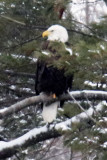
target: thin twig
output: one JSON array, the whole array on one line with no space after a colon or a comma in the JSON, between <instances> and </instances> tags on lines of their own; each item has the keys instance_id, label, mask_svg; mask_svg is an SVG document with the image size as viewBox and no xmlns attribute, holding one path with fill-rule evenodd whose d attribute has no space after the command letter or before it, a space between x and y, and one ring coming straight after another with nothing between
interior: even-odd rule
<instances>
[{"instance_id":1,"label":"thin twig","mask_svg":"<svg viewBox=\"0 0 107 160\"><path fill-rule=\"evenodd\" d=\"M81 3L77 2L73 2L71 1L68 3L73 3L75 5L79 5L87 3L85 2L87 1L79 2ZM99 1L103 1L101 0L96 0L93 2L94 1L86 2L90 4L97 3Z\"/></svg>"},{"instance_id":2,"label":"thin twig","mask_svg":"<svg viewBox=\"0 0 107 160\"><path fill-rule=\"evenodd\" d=\"M4 15L0 15L0 17L4 18L15 23L17 23L25 26L26 24L25 23L14 19L10 17Z\"/></svg>"},{"instance_id":3,"label":"thin twig","mask_svg":"<svg viewBox=\"0 0 107 160\"><path fill-rule=\"evenodd\" d=\"M74 101L79 107L83 112L85 112L86 115L95 123L96 123L96 120L91 116L87 114L86 110L82 107L78 101L77 102L73 95L68 93Z\"/></svg>"},{"instance_id":4,"label":"thin twig","mask_svg":"<svg viewBox=\"0 0 107 160\"><path fill-rule=\"evenodd\" d=\"M6 47L1 50L3 50L14 49L20 46L22 46L27 43L31 42L38 39L42 37L41 35L36 36L38 37L32 38L30 39L19 43L16 45L14 45L10 47Z\"/></svg>"}]
</instances>

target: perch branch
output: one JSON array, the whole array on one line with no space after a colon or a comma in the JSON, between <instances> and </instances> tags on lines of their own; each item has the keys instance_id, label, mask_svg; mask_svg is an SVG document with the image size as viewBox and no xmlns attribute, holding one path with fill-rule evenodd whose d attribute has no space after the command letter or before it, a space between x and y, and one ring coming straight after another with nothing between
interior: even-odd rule
<instances>
[{"instance_id":1,"label":"perch branch","mask_svg":"<svg viewBox=\"0 0 107 160\"><path fill-rule=\"evenodd\" d=\"M10 106L11 107L5 108L0 110L0 119L2 119L7 116L11 114L16 113L25 108L29 106L30 105L35 104L35 105L41 102L53 101L62 100L66 101L69 100L73 101L73 97L72 99L71 94L76 100L77 101L86 100L86 96L88 99L89 100L107 100L107 92L105 91L94 91L88 90L85 90L81 91L74 91L70 92L70 95L68 94L63 95L58 98L57 98L53 100L52 97L49 97L43 94L42 94L38 96L33 96L25 99Z\"/></svg>"}]
</instances>

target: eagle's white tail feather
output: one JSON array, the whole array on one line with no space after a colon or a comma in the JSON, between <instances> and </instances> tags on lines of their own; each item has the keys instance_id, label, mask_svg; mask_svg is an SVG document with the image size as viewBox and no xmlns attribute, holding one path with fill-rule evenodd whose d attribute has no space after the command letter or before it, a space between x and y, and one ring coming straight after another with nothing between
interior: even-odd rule
<instances>
[{"instance_id":1,"label":"eagle's white tail feather","mask_svg":"<svg viewBox=\"0 0 107 160\"><path fill-rule=\"evenodd\" d=\"M50 123L55 119L56 119L57 113L57 107L58 107L60 102L59 101L55 102L47 106L46 105L44 102L42 114L44 121Z\"/></svg>"}]
</instances>

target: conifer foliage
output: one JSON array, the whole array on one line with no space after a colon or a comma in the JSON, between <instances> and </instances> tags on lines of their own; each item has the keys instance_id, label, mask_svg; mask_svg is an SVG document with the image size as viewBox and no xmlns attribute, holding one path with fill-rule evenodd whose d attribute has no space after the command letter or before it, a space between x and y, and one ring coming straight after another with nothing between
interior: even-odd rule
<instances>
[{"instance_id":1,"label":"conifer foliage","mask_svg":"<svg viewBox=\"0 0 107 160\"><path fill-rule=\"evenodd\" d=\"M88 26L81 26L81 24L74 21L69 9L69 4L73 3L72 1L56 0L13 0L0 0L0 119L1 117L0 125L0 159L11 157L11 159L30 159L30 158L38 160L43 158L43 149L44 140L47 140L51 138L55 138L64 135L64 145L71 149L73 153L81 152L82 160L91 158L95 160L107 160L107 103L103 100L107 100L106 96L102 96L103 99L97 98L97 91L101 91L102 95L107 92L107 16L103 17L100 23L93 23ZM43 99L39 102L30 104L30 99L29 103L20 109L15 110L9 113L4 113L5 109L9 109L12 105L24 100L32 96L35 96L35 91L34 89L35 83L36 63L38 58L49 61L56 67L60 69L65 68L67 76L73 74L74 76L72 91L69 92L77 91L89 90L89 97L87 93L84 98L80 97L76 99L72 93L68 100L65 94L63 98L65 102L62 108L58 112L57 118L54 123L59 126L55 128L50 128L50 130L42 130L45 125L41 116L41 103ZM57 60L53 60L52 57L47 58L47 56L42 54L43 44L46 39L43 39L41 35L43 31L53 24L59 24L67 28L69 35L69 42L68 46L72 49L73 54L69 55L64 45L57 42L51 43L51 50L55 51L61 57ZM2 150L3 142L8 142L24 135L34 128L39 130L36 139L34 136L30 137L26 143L20 147L16 146L12 148L8 147ZM63 130L59 127L64 122L68 123L68 119L73 122ZM91 91L95 91L94 98L90 98ZM49 150L44 152L44 158ZM76 119L74 122L72 118Z\"/></svg>"}]
</instances>

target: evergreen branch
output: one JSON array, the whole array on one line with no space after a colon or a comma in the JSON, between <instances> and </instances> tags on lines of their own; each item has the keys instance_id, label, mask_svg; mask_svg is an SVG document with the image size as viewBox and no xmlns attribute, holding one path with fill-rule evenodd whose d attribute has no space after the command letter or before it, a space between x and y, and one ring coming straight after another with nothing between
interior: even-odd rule
<instances>
[{"instance_id":1,"label":"evergreen branch","mask_svg":"<svg viewBox=\"0 0 107 160\"><path fill-rule=\"evenodd\" d=\"M33 92L29 90L30 91L27 90L28 88L24 90L23 88L20 88L16 86L15 85L13 89L12 84L8 83L10 84L7 83L7 84L2 83L4 84L0 84L0 87L7 89L9 92L9 90L14 92L16 95L20 96L24 95L22 96L31 96L35 94L34 92L33 94ZM29 87L29 89L30 89L30 88Z\"/></svg>"},{"instance_id":2,"label":"evergreen branch","mask_svg":"<svg viewBox=\"0 0 107 160\"><path fill-rule=\"evenodd\" d=\"M7 50L14 49L18 47L22 46L27 43L31 42L38 39L42 37L40 34L39 36L38 36L34 38L29 39L25 41L21 42L16 45L14 45L9 47L5 47L3 48L2 46L2 50ZM66 29L69 31L67 32L72 32L85 36L92 38L95 38L102 41L107 42L107 40L105 40L105 39L100 37L96 35L91 34L87 34L83 32L76 30L70 29ZM48 27L44 27L36 26L29 29L39 29L46 30L47 28ZM90 29L92 28L87 27L88 29L92 30L93 33L96 34L94 31L95 30ZM86 27L86 25L84 26Z\"/></svg>"},{"instance_id":3,"label":"evergreen branch","mask_svg":"<svg viewBox=\"0 0 107 160\"><path fill-rule=\"evenodd\" d=\"M34 38L32 38L28 40L21 42L16 45L14 45L10 47L7 47L1 49L3 50L14 49L20 46L22 46L27 43L31 42L38 39L42 37L40 34L39 36L38 36Z\"/></svg>"},{"instance_id":4,"label":"evergreen branch","mask_svg":"<svg viewBox=\"0 0 107 160\"><path fill-rule=\"evenodd\" d=\"M74 32L78 34L80 34L84 36L87 36L91 38L96 38L102 41L107 42L105 39L100 37L96 35L91 34L87 34L83 32L76 30L71 29L67 29L69 33L70 32ZM20 42L19 44L11 46L12 47L6 47L1 50L13 49L18 48L16 47L22 46L27 43L31 42L31 41L39 39L39 38L43 36L40 35L34 38L32 38L23 42ZM32 26L34 27L30 27L30 29L36 29L45 30L49 27L39 26ZM96 34L94 30L91 29L91 28L84 24L84 26L90 30L95 34ZM2 15L0 16L7 18L9 20L11 20L11 18L10 18L6 16L6 17ZM19 21L13 19L13 22L18 23ZM26 26L25 29L28 29ZM79 21L78 23L80 23Z\"/></svg>"},{"instance_id":5,"label":"evergreen branch","mask_svg":"<svg viewBox=\"0 0 107 160\"><path fill-rule=\"evenodd\" d=\"M69 32L72 32L85 36L92 38L96 38L105 42L107 42L105 39L100 37L96 35L91 34L87 34L81 31L76 30L67 28L68 33ZM43 30L47 30L45 29L49 28L49 26L45 27L46 26L32 26L34 27L30 27L30 29L36 29L39 30L37 29ZM77 22L77 21L75 22L79 23L83 25L91 31L92 33L97 34L95 31L88 26L84 24L80 23L82 22ZM74 21L76 20L72 20ZM26 29L28 29L27 27Z\"/></svg>"},{"instance_id":6,"label":"evergreen branch","mask_svg":"<svg viewBox=\"0 0 107 160\"><path fill-rule=\"evenodd\" d=\"M32 38L23 42L18 43L17 45L12 45L14 46L2 48L2 50L7 50L14 49L18 47L22 46L27 43L31 42L38 39L42 37L40 34L39 36L38 36L34 38ZM98 36L89 34L86 34L83 32L71 29L67 29L69 33L70 32L74 32L78 34L80 34L84 36L90 37L91 38L95 38L105 42L107 42L107 40L104 39ZM45 29L47 29L46 27Z\"/></svg>"},{"instance_id":7,"label":"evergreen branch","mask_svg":"<svg viewBox=\"0 0 107 160\"><path fill-rule=\"evenodd\" d=\"M85 34L84 32L76 31L78 30L66 29L70 32L74 32L80 34L84 36L92 37L96 38L105 42L107 42L106 40L98 36L89 34ZM19 46L24 45L24 44L32 41L37 39L41 37L41 35L40 35L35 38L33 38L29 40L27 40L18 44L19 45L15 45L11 47L4 48L4 49L8 49L15 48ZM23 22L21 22L10 17L4 15L0 15L1 17L11 21L15 23L16 23L20 24L24 26L27 25ZM37 26L33 26L35 27L30 27L30 29L40 29L45 30L49 27ZM84 26L90 30L94 33L95 33L95 31L91 29L91 28L84 24ZM81 25L81 22L77 22L80 23Z\"/></svg>"},{"instance_id":8,"label":"evergreen branch","mask_svg":"<svg viewBox=\"0 0 107 160\"><path fill-rule=\"evenodd\" d=\"M71 29L66 29L70 32L74 32L78 34L80 34L84 36L90 37L91 38L95 38L102 41L107 42L107 40L96 35L91 34L87 34L83 32Z\"/></svg>"},{"instance_id":9,"label":"evergreen branch","mask_svg":"<svg viewBox=\"0 0 107 160\"><path fill-rule=\"evenodd\" d=\"M22 136L13 140L12 140L8 142L4 141L0 141L0 158L5 158L10 157L18 152L18 149L21 147L25 148L37 143L51 138L55 138L61 136L61 131L59 134L59 130L62 131L60 130L64 131L70 128L72 123L74 124L81 123L81 120L85 120L89 118L90 117L86 115L89 114L88 115L92 116L94 112L94 109L90 108L87 110L87 114L85 112L83 112L73 117L68 120L55 124L57 125L52 124L48 129L46 125L40 128L35 128L31 130ZM95 107L98 112L99 110L99 105L100 105L100 111L103 110L105 103L98 104L96 107ZM107 103L106 104L107 106Z\"/></svg>"},{"instance_id":10,"label":"evergreen branch","mask_svg":"<svg viewBox=\"0 0 107 160\"><path fill-rule=\"evenodd\" d=\"M29 92L26 88L25 90L22 88L16 87L15 85L15 88L12 88L11 85L8 89L14 92L16 95L21 96L26 96L26 97L34 95L35 93L30 90L30 88L28 88L29 90Z\"/></svg>"},{"instance_id":11,"label":"evergreen branch","mask_svg":"<svg viewBox=\"0 0 107 160\"><path fill-rule=\"evenodd\" d=\"M11 157L12 156L17 153L20 148L23 147L25 148L29 146L33 145L37 143L45 140L51 138L55 138L59 136L62 136L57 132L59 131L54 131L52 132L53 129L49 130L48 130L47 126L46 126L39 128L35 128L31 130L24 135L9 142L0 141L0 159L3 158Z\"/></svg>"},{"instance_id":12,"label":"evergreen branch","mask_svg":"<svg viewBox=\"0 0 107 160\"><path fill-rule=\"evenodd\" d=\"M87 116L95 123L96 123L96 121L93 117L88 114L87 113L85 109L79 104L81 103L78 103L78 102L74 97L73 95L69 93L69 94L74 101L84 113L86 113ZM91 106L90 108L92 108Z\"/></svg>"},{"instance_id":13,"label":"evergreen branch","mask_svg":"<svg viewBox=\"0 0 107 160\"><path fill-rule=\"evenodd\" d=\"M42 94L38 96L33 96L25 99L10 106L11 107L5 108L0 110L0 119L2 119L14 113L16 113L25 108L29 106L30 105L35 104L35 105L41 102L50 102L63 100L66 101L71 100L71 101L75 100L71 97L71 95L77 100L75 101L80 100L86 100L86 95L88 99L91 100L107 100L107 92L105 91L94 91L88 90L90 91L84 90L82 91L76 91L70 92L70 95L68 94L60 96L59 98L53 99L52 99L51 95L50 97L44 94Z\"/></svg>"}]
</instances>

